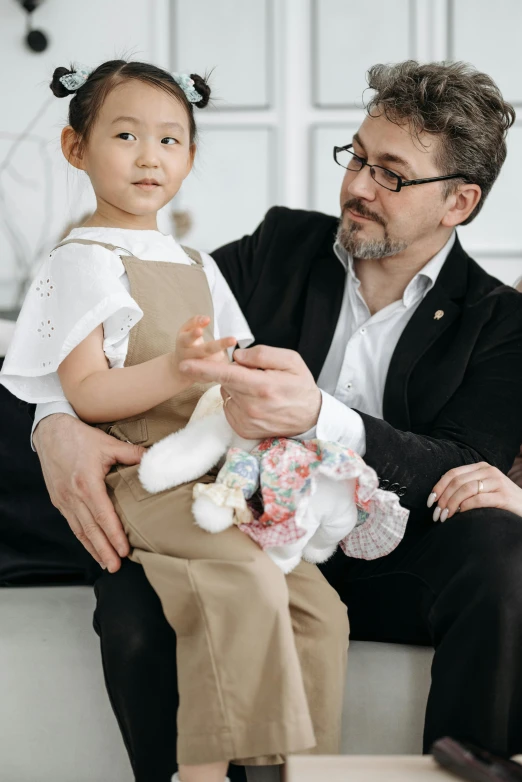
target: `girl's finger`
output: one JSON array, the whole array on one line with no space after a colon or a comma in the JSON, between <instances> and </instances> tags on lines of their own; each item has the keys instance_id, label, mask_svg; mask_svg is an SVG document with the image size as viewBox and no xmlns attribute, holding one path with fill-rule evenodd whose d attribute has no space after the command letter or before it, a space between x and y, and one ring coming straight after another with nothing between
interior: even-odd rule
<instances>
[{"instance_id":1,"label":"girl's finger","mask_svg":"<svg viewBox=\"0 0 522 782\"><path fill-rule=\"evenodd\" d=\"M182 342L188 343L196 337L203 337L203 329L196 325L193 329L188 329L185 331L180 331L178 335L178 339Z\"/></svg>"},{"instance_id":2,"label":"girl's finger","mask_svg":"<svg viewBox=\"0 0 522 782\"><path fill-rule=\"evenodd\" d=\"M237 340L233 337L225 337L220 339L212 341L206 342L203 347L207 354L210 355L227 349L233 347L237 344Z\"/></svg>"},{"instance_id":3,"label":"girl's finger","mask_svg":"<svg viewBox=\"0 0 522 782\"><path fill-rule=\"evenodd\" d=\"M236 343L235 338L231 337L223 338L217 340L209 341L197 346L191 353L190 357L195 359L200 358L204 359L217 353L222 352L228 348L233 347Z\"/></svg>"},{"instance_id":4,"label":"girl's finger","mask_svg":"<svg viewBox=\"0 0 522 782\"><path fill-rule=\"evenodd\" d=\"M191 330L195 328L205 328L210 322L210 317L202 315L196 315L189 319L186 323L181 326L180 333Z\"/></svg>"},{"instance_id":5,"label":"girl's finger","mask_svg":"<svg viewBox=\"0 0 522 782\"><path fill-rule=\"evenodd\" d=\"M181 331L178 335L178 341L182 347L189 347L195 342L199 339L202 339L203 333L203 329L199 328L194 328L187 331Z\"/></svg>"},{"instance_id":6,"label":"girl's finger","mask_svg":"<svg viewBox=\"0 0 522 782\"><path fill-rule=\"evenodd\" d=\"M195 360L191 359L180 362L179 368L183 375L194 378L199 382L214 382L226 386L230 392L238 392L253 396L258 395L261 387L265 382L263 377L264 373L241 366L235 363L226 362L218 362L207 359Z\"/></svg>"}]
</instances>

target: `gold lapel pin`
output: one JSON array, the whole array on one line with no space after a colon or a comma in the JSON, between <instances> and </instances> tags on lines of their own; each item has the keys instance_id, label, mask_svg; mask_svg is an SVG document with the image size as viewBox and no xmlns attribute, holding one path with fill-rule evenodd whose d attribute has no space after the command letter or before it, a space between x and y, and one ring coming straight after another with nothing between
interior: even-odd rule
<instances>
[{"instance_id":1,"label":"gold lapel pin","mask_svg":"<svg viewBox=\"0 0 522 782\"><path fill-rule=\"evenodd\" d=\"M439 320L444 316L444 311L442 310L437 310L434 315L434 319Z\"/></svg>"}]
</instances>

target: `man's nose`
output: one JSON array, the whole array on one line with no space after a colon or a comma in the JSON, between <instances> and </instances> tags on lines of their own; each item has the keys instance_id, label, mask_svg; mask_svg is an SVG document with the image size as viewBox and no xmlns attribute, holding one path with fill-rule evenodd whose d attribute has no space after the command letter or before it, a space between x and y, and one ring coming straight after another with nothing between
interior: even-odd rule
<instances>
[{"instance_id":1,"label":"man's nose","mask_svg":"<svg viewBox=\"0 0 522 782\"><path fill-rule=\"evenodd\" d=\"M377 185L371 176L370 169L368 166L364 166L360 171L353 171L347 170L343 183L343 194L371 201L375 200L375 194Z\"/></svg>"}]
</instances>

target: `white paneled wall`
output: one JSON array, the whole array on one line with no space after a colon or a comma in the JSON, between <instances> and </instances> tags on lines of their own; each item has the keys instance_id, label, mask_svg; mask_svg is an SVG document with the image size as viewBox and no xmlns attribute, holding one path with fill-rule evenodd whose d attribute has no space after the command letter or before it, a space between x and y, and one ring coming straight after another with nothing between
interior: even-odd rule
<instances>
[{"instance_id":1,"label":"white paneled wall","mask_svg":"<svg viewBox=\"0 0 522 782\"><path fill-rule=\"evenodd\" d=\"M493 3L483 0L448 0L448 56L469 61L492 76L496 80L506 99L513 103L519 116L515 126L510 131L508 137L508 157L499 177L479 217L470 225L461 230L461 237L468 251L492 274L509 283L514 282L522 273L522 197L519 192L522 173L522 49L520 45L520 31L522 27L522 3L517 0L497 0Z\"/></svg>"},{"instance_id":2,"label":"white paneled wall","mask_svg":"<svg viewBox=\"0 0 522 782\"><path fill-rule=\"evenodd\" d=\"M254 230L269 206L281 202L281 173L279 165L281 127L279 63L283 39L279 23L282 6L281 0L220 0L219 4L204 0L170 0L171 62L173 70L203 73L211 71L212 102L204 111L195 111L199 131L199 143L195 169L174 200L175 209L189 216L192 228L182 239L187 244L209 250Z\"/></svg>"},{"instance_id":3,"label":"white paneled wall","mask_svg":"<svg viewBox=\"0 0 522 782\"><path fill-rule=\"evenodd\" d=\"M244 127L216 125L205 130L199 148L195 167L191 175L185 182L181 193L177 200L177 208L187 207L195 226L182 241L201 248L214 248L238 237L243 233L254 230L267 207L277 201L277 195L275 191L276 171L273 157L275 149L274 128L252 125Z\"/></svg>"},{"instance_id":4,"label":"white paneled wall","mask_svg":"<svg viewBox=\"0 0 522 782\"><path fill-rule=\"evenodd\" d=\"M478 220L460 231L464 245L488 270L510 284L522 273L522 233L520 181L522 170L522 50L519 41L522 19L522 0L374 0L370 3L341 0L119 0L72 3L65 0L46 0L33 17L36 24L49 32L51 44L47 52L37 56L23 47L24 16L15 0L0 0L0 164L12 141L7 136L21 132L47 98L50 102L15 156L11 170L0 172L0 182L6 201L0 204L0 309L14 305L23 265L31 261L38 247L50 246L66 225L93 206L89 185L78 173L67 168L59 150L59 135L66 118L67 100L53 99L46 85L54 67L75 60L92 64L126 53L176 70L204 72L213 69L214 106L196 114L201 134L196 167L172 205L176 211L189 214L192 227L182 241L208 250L253 230L273 203L338 213L338 195L342 173L332 159L332 145L347 143L364 117L362 98L367 67L375 63L415 57L422 60L465 59L492 75L521 114L508 139L508 160Z\"/></svg>"},{"instance_id":5,"label":"white paneled wall","mask_svg":"<svg viewBox=\"0 0 522 782\"><path fill-rule=\"evenodd\" d=\"M521 228L522 206L521 184L522 172L522 123L518 122L508 133L508 156L499 176L478 218L469 225L460 230L468 248L481 255L494 254L497 250L504 258L508 255L522 257L522 232Z\"/></svg>"},{"instance_id":6,"label":"white paneled wall","mask_svg":"<svg viewBox=\"0 0 522 782\"><path fill-rule=\"evenodd\" d=\"M233 0L220 0L214 3L207 0L173 0L171 26L172 35L173 69L179 71L187 70L201 74L213 69L217 88L217 106L222 109L267 108L272 103L273 76L272 63L273 39L272 0L243 1Z\"/></svg>"},{"instance_id":7,"label":"white paneled wall","mask_svg":"<svg viewBox=\"0 0 522 782\"><path fill-rule=\"evenodd\" d=\"M522 49L520 45L520 33L522 29L522 3L518 0L496 0L492 2L485 0L448 0L448 55L453 58L469 61L490 75L496 80L506 99L522 107Z\"/></svg>"},{"instance_id":8,"label":"white paneled wall","mask_svg":"<svg viewBox=\"0 0 522 782\"><path fill-rule=\"evenodd\" d=\"M362 94L366 86L365 71L372 62L392 62L414 56L414 4L409 0L395 0L391 2L351 3L344 0L312 0L312 79L314 104L319 107L345 107L362 105Z\"/></svg>"},{"instance_id":9,"label":"white paneled wall","mask_svg":"<svg viewBox=\"0 0 522 782\"><path fill-rule=\"evenodd\" d=\"M33 263L38 249L50 247L67 224L91 209L94 203L89 183L66 164L60 150L60 131L66 123L68 99L59 100L52 95L48 86L54 68L74 61L94 65L109 59L130 55L168 66L168 53L161 34L163 18L168 5L161 0L110 0L93 0L87 3L47 0L34 14L34 25L48 32L51 44L45 53L35 54L24 47L26 16L14 0L0 0L0 166L12 143L12 136L23 131L41 107L46 107L31 131L31 135L18 148L9 170L0 173L0 187L6 201L0 201L0 310L15 306L19 281L25 272L24 265Z\"/></svg>"}]
</instances>

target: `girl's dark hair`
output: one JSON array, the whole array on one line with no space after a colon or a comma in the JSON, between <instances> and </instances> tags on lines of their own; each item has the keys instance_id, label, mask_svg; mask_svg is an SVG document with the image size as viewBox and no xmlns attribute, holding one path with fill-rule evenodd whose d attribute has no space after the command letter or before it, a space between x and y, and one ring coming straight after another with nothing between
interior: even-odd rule
<instances>
[{"instance_id":1,"label":"girl's dark hair","mask_svg":"<svg viewBox=\"0 0 522 782\"><path fill-rule=\"evenodd\" d=\"M119 60L112 60L104 63L95 69L78 89L70 90L62 84L59 77L76 72L73 67L69 68L60 67L55 69L50 87L56 97L65 97L73 94L69 107L68 123L79 136L80 144L84 144L87 140L103 103L110 92L122 83L133 80L140 81L162 90L177 99L184 107L189 118L190 144L194 143L196 136L196 124L194 118L193 105L204 109L209 102L211 91L206 79L196 74L189 74L194 82L194 88L203 98L196 104L189 102L183 90L176 82L170 73L152 64Z\"/></svg>"}]
</instances>

